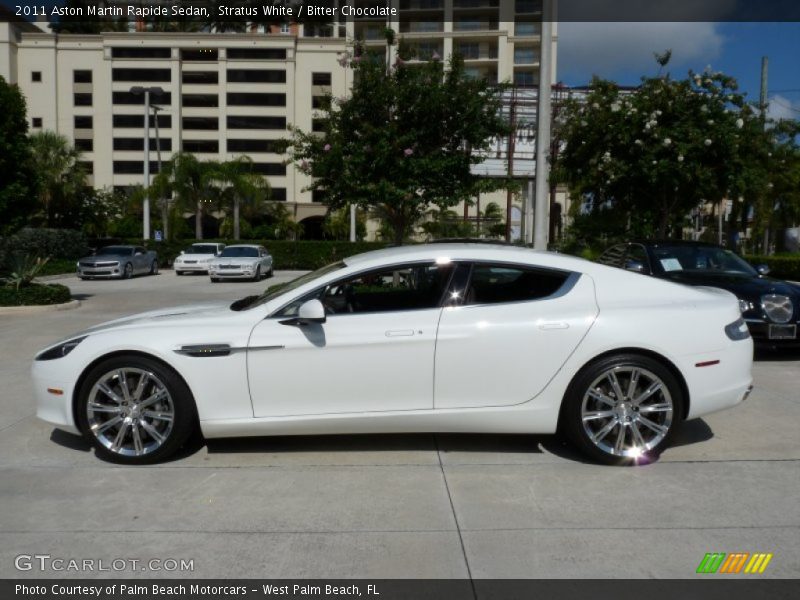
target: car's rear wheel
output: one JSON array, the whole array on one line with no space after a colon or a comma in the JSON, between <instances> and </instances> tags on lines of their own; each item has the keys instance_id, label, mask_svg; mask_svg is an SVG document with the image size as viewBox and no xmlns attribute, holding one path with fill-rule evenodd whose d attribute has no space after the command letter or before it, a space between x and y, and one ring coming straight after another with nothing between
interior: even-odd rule
<instances>
[{"instance_id":1,"label":"car's rear wheel","mask_svg":"<svg viewBox=\"0 0 800 600\"><path fill-rule=\"evenodd\" d=\"M568 436L584 453L597 461L609 464L635 464L655 460L670 442L683 416L684 396L681 386L669 369L660 362L649 357L633 354L624 354L605 358L590 364L579 373L569 387L562 415L562 424Z\"/></svg>"},{"instance_id":2,"label":"car's rear wheel","mask_svg":"<svg viewBox=\"0 0 800 600\"><path fill-rule=\"evenodd\" d=\"M158 269L159 269L157 260L154 260L151 265L150 271L150 275L154 275L158 274Z\"/></svg>"},{"instance_id":3,"label":"car's rear wheel","mask_svg":"<svg viewBox=\"0 0 800 600\"><path fill-rule=\"evenodd\" d=\"M125 464L148 464L160 461L172 454L184 444L194 430L197 421L195 406L190 390L175 372L158 362L144 357L131 355L113 357L98 364L87 374L77 396L76 414L78 425L84 436L95 448L97 456L107 461Z\"/></svg>"}]
</instances>

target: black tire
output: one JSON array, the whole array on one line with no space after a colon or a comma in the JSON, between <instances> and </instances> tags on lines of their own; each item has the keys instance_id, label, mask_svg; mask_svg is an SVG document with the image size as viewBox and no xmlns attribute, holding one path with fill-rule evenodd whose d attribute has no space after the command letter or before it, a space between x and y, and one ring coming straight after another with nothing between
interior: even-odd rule
<instances>
[{"instance_id":1,"label":"black tire","mask_svg":"<svg viewBox=\"0 0 800 600\"><path fill-rule=\"evenodd\" d=\"M182 273L184 272L176 270L175 272L176 276L180 276L184 274Z\"/></svg>"},{"instance_id":2,"label":"black tire","mask_svg":"<svg viewBox=\"0 0 800 600\"><path fill-rule=\"evenodd\" d=\"M76 410L77 424L84 437L95 449L96 456L104 460L120 464L137 465L157 463L175 453L197 429L197 417L194 399L187 385L172 369L150 358L134 355L119 355L100 362L88 372L76 396ZM109 375L121 369L148 373L148 378L140 396L148 395L159 387L146 387L161 385L167 390L173 419L167 432L167 422L162 420L164 439L150 450L137 454L126 454L122 452L137 452L133 439L133 426L129 423L119 451L114 451L113 446L107 448L108 438L119 432L121 425L106 427L110 434L106 437L105 432L96 434L90 423L88 404L96 383L101 380L108 380ZM136 423L141 448L147 440L153 445L158 439L137 425L146 419L143 413L138 420L135 412L131 417L131 423ZM100 392L95 392L94 399L110 406L121 406ZM149 406L161 414L167 414L167 399ZM128 383L129 391L135 394L136 386L132 380ZM156 420L151 420L150 429L161 427ZM124 410L139 410L130 403ZM102 429L102 423L98 426L98 419L93 422L97 430ZM112 389L121 395L122 390L121 386ZM108 419L121 418L118 412L116 418L108 415ZM100 419L104 418L105 412L99 412ZM90 419L95 419L94 413Z\"/></svg>"},{"instance_id":3,"label":"black tire","mask_svg":"<svg viewBox=\"0 0 800 600\"><path fill-rule=\"evenodd\" d=\"M274 275L274 271L273 267L270 267L270 268L266 275L266 278L272 278Z\"/></svg>"},{"instance_id":4,"label":"black tire","mask_svg":"<svg viewBox=\"0 0 800 600\"><path fill-rule=\"evenodd\" d=\"M155 259L151 265L150 271L149 275L157 275L159 270L158 263Z\"/></svg>"},{"instance_id":5,"label":"black tire","mask_svg":"<svg viewBox=\"0 0 800 600\"><path fill-rule=\"evenodd\" d=\"M596 462L612 465L629 465L653 462L670 443L684 416L685 399L683 389L674 375L663 363L649 357L637 354L619 354L596 360L585 367L575 376L566 393L561 413L560 428L581 451ZM614 391L615 386L623 395L622 403L617 401L619 393ZM652 389L658 390L643 399L644 393Z\"/></svg>"},{"instance_id":6,"label":"black tire","mask_svg":"<svg viewBox=\"0 0 800 600\"><path fill-rule=\"evenodd\" d=\"M213 283L219 283L219 278L211 277L210 280Z\"/></svg>"},{"instance_id":7,"label":"black tire","mask_svg":"<svg viewBox=\"0 0 800 600\"><path fill-rule=\"evenodd\" d=\"M260 281L261 279L261 270L260 265L258 265L254 275L252 279L252 281Z\"/></svg>"},{"instance_id":8,"label":"black tire","mask_svg":"<svg viewBox=\"0 0 800 600\"><path fill-rule=\"evenodd\" d=\"M133 267L132 263L126 263L123 272L121 276L122 279L131 279L133 275Z\"/></svg>"},{"instance_id":9,"label":"black tire","mask_svg":"<svg viewBox=\"0 0 800 600\"><path fill-rule=\"evenodd\" d=\"M84 280L84 281L88 279L89 279L89 278L85 276L80 276L79 274L79 279Z\"/></svg>"}]
</instances>

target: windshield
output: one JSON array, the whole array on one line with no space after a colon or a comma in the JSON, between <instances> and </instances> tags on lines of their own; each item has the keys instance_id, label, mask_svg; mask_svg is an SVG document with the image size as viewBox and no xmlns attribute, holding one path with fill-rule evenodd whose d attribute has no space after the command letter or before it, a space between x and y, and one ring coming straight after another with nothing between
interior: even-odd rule
<instances>
[{"instance_id":1,"label":"windshield","mask_svg":"<svg viewBox=\"0 0 800 600\"><path fill-rule=\"evenodd\" d=\"M217 250L217 247L213 245L203 244L194 244L185 252L188 254L216 254Z\"/></svg>"},{"instance_id":2,"label":"windshield","mask_svg":"<svg viewBox=\"0 0 800 600\"><path fill-rule=\"evenodd\" d=\"M100 256L107 255L131 255L134 249L130 247L118 246L110 246L97 250L96 255Z\"/></svg>"},{"instance_id":3,"label":"windshield","mask_svg":"<svg viewBox=\"0 0 800 600\"><path fill-rule=\"evenodd\" d=\"M257 248L247 247L228 247L219 255L222 257L259 257L259 252Z\"/></svg>"},{"instance_id":4,"label":"windshield","mask_svg":"<svg viewBox=\"0 0 800 600\"><path fill-rule=\"evenodd\" d=\"M266 303L281 295L289 292L326 275L332 272L344 268L346 265L342 260L325 266L317 270L301 276L287 283L274 285L267 289L265 293L260 296L253 297L252 301L243 306L239 304L236 309L232 304L231 308L235 310L249 309Z\"/></svg>"},{"instance_id":5,"label":"windshield","mask_svg":"<svg viewBox=\"0 0 800 600\"><path fill-rule=\"evenodd\" d=\"M657 262L666 273L682 271L712 273L737 274L751 276L757 276L756 271L746 262L730 250L719 247L709 246L671 245L658 245L652 249Z\"/></svg>"}]
</instances>

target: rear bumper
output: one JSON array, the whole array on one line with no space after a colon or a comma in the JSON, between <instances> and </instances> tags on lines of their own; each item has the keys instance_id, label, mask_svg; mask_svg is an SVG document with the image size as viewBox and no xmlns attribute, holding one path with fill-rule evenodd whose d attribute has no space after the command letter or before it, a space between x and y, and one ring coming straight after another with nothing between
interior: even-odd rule
<instances>
[{"instance_id":1,"label":"rear bumper","mask_svg":"<svg viewBox=\"0 0 800 600\"><path fill-rule=\"evenodd\" d=\"M690 394L690 405L687 418L694 418L736 406L747 398L752 388L753 340L749 339L732 342L724 349L713 353L685 357L682 368ZM713 364L708 361L719 361Z\"/></svg>"}]
</instances>

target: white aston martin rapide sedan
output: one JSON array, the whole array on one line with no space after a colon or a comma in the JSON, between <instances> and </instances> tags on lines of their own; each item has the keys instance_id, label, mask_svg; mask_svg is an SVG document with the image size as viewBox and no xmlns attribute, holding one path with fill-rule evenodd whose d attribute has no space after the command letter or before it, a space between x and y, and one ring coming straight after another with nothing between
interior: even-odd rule
<instances>
[{"instance_id":1,"label":"white aston martin rapide sedan","mask_svg":"<svg viewBox=\"0 0 800 600\"><path fill-rule=\"evenodd\" d=\"M144 313L98 325L42 350L35 358L32 372L40 419L86 437L101 458L127 464L153 463L172 455L198 427L206 438L267 435L408 432L562 433L597 462L629 464L652 459L668 445L680 422L739 404L750 391L753 346L734 295L718 289L689 287L561 255L508 246L464 243L399 247L353 256L303 276L278 289L225 304L176 307Z\"/></svg>"}]
</instances>

